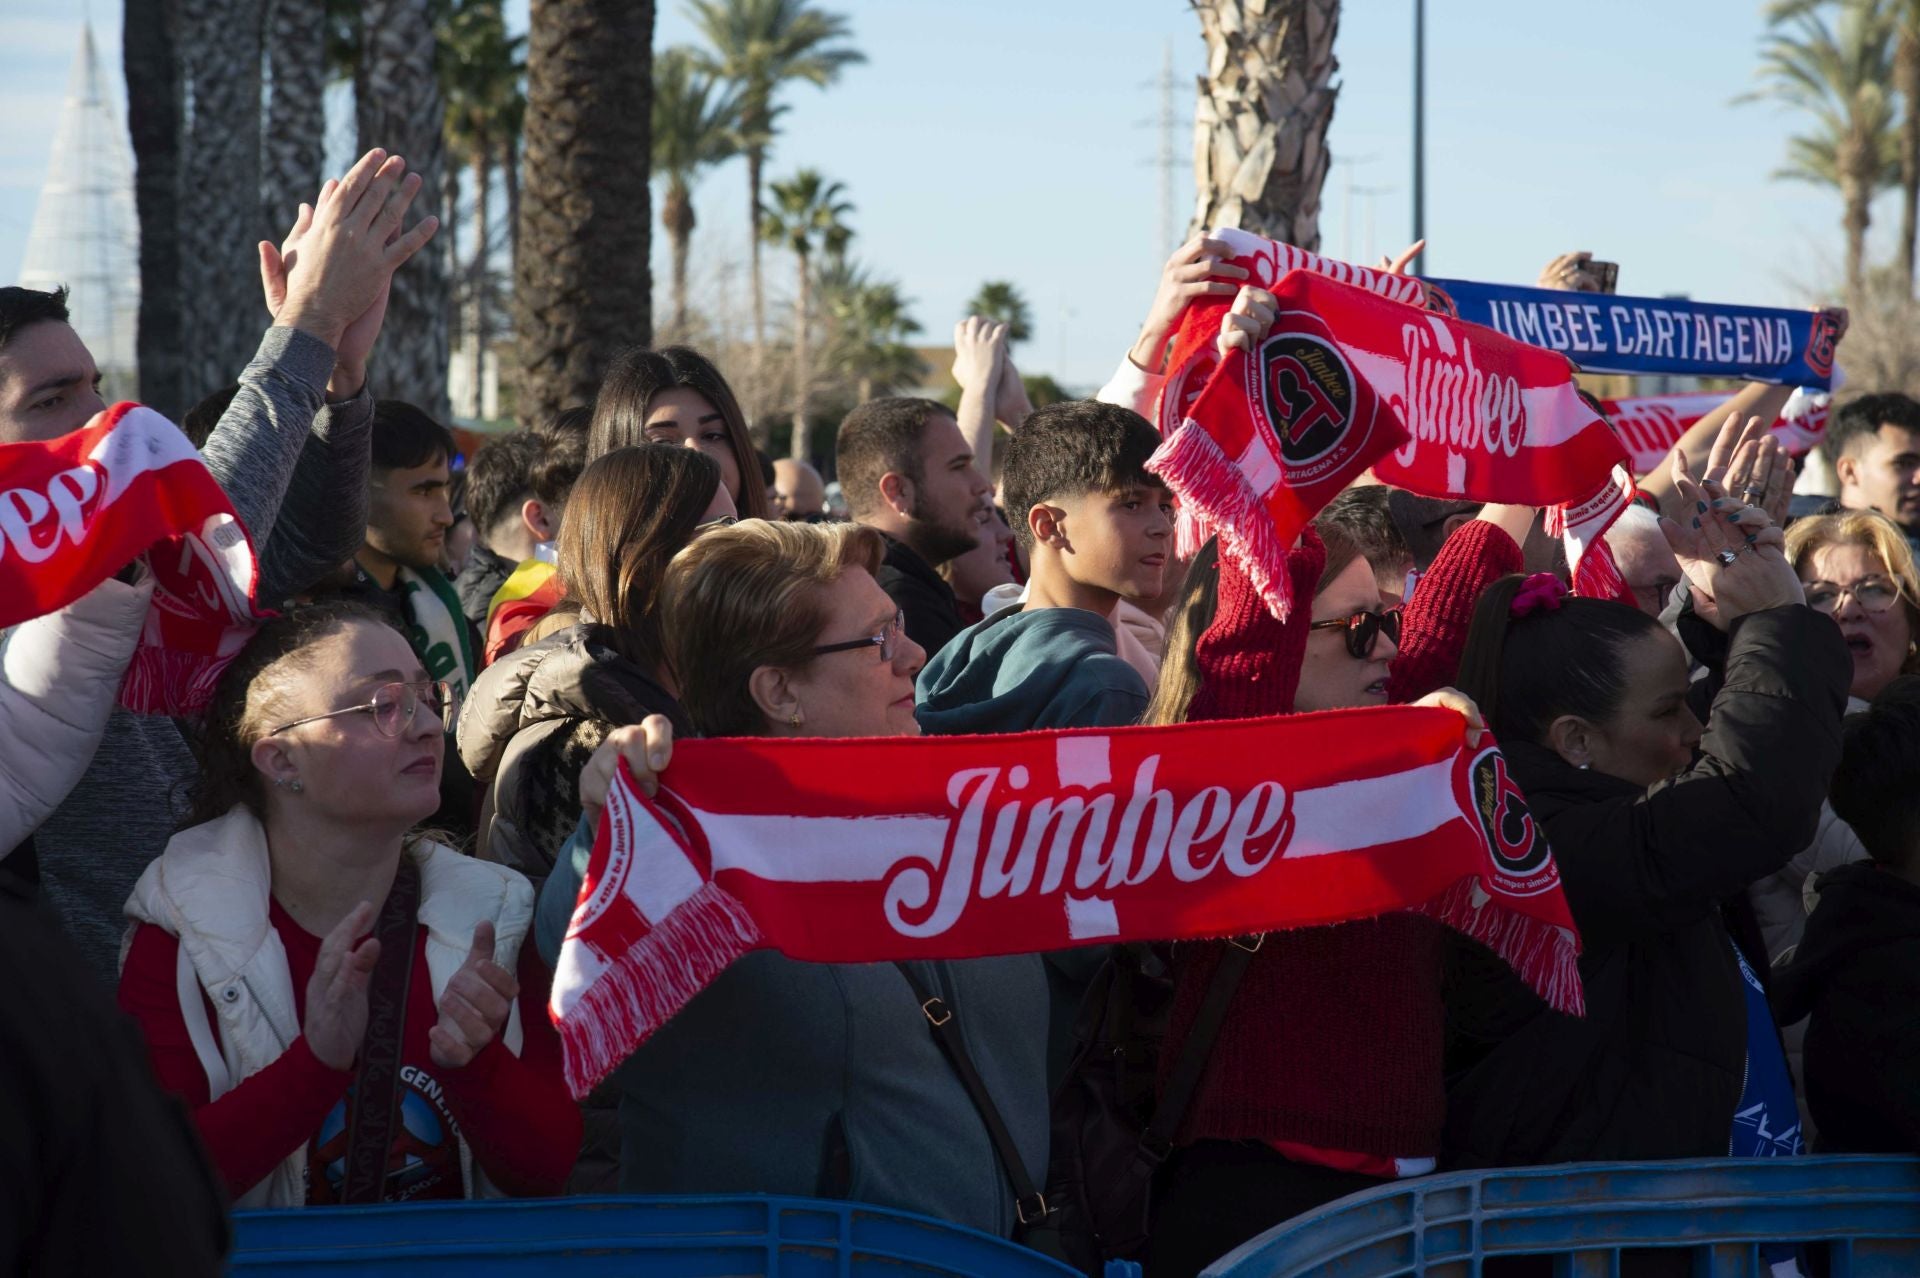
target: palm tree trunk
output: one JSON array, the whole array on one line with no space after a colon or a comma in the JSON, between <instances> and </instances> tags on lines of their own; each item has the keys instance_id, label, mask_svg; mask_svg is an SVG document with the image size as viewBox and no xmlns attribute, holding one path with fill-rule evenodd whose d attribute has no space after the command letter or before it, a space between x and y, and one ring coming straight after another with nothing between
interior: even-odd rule
<instances>
[{"instance_id":1,"label":"palm tree trunk","mask_svg":"<svg viewBox=\"0 0 1920 1278\"><path fill-rule=\"evenodd\" d=\"M263 152L265 215L270 235L276 239L294 224L300 202L314 200L321 184L324 161L324 97L326 74L326 0L271 0L266 46L271 76L271 90Z\"/></svg>"},{"instance_id":2,"label":"palm tree trunk","mask_svg":"<svg viewBox=\"0 0 1920 1278\"><path fill-rule=\"evenodd\" d=\"M448 280L464 280L465 274L460 249L458 213L461 193L461 169L457 162L446 165L444 201L446 216L443 228L435 237L431 251L441 253L448 267ZM458 347L467 330L460 305L450 305L448 317L449 331L449 350ZM457 292L450 284L450 293Z\"/></svg>"},{"instance_id":3,"label":"palm tree trunk","mask_svg":"<svg viewBox=\"0 0 1920 1278\"><path fill-rule=\"evenodd\" d=\"M1912 296L1915 280L1915 236L1920 229L1920 31L1914 26L1920 15L1902 23L1895 54L1894 75L1895 87L1904 102L1899 144L1902 197L1902 215L1898 256L1907 295Z\"/></svg>"},{"instance_id":4,"label":"palm tree trunk","mask_svg":"<svg viewBox=\"0 0 1920 1278\"><path fill-rule=\"evenodd\" d=\"M490 226L491 166L493 148L489 143L475 146L472 162L474 187L473 223L475 239L469 277L474 358L474 417L481 417L484 412L484 389L491 339L491 295L489 263L491 236Z\"/></svg>"},{"instance_id":5,"label":"palm tree trunk","mask_svg":"<svg viewBox=\"0 0 1920 1278\"><path fill-rule=\"evenodd\" d=\"M520 232L520 149L518 136L510 135L501 139L501 166L504 182L509 243L509 277L511 277L518 253Z\"/></svg>"},{"instance_id":6,"label":"palm tree trunk","mask_svg":"<svg viewBox=\"0 0 1920 1278\"><path fill-rule=\"evenodd\" d=\"M184 107L181 80L177 73L172 7L141 0L125 0L122 37L129 124L135 160L135 194L139 228L140 297L136 343L140 399L173 420L179 420L193 401L186 380L185 349L180 339L184 326L180 263L181 133Z\"/></svg>"},{"instance_id":7,"label":"palm tree trunk","mask_svg":"<svg viewBox=\"0 0 1920 1278\"><path fill-rule=\"evenodd\" d=\"M651 341L649 256L651 207L646 156L650 155L651 67L654 6L651 0L534 0L531 4L521 234L524 251L516 255L514 302L520 365L517 414L529 427L572 405L591 403L613 354L626 345Z\"/></svg>"},{"instance_id":8,"label":"palm tree trunk","mask_svg":"<svg viewBox=\"0 0 1920 1278\"><path fill-rule=\"evenodd\" d=\"M423 184L409 214L409 223L433 215L446 225L444 145L445 113L435 65L434 0L364 0L361 70L366 91L356 96L360 151L379 146L402 156ZM447 396L449 277L444 247L417 255L395 275L375 367L380 396L408 401L443 422L450 414Z\"/></svg>"},{"instance_id":9,"label":"palm tree trunk","mask_svg":"<svg viewBox=\"0 0 1920 1278\"><path fill-rule=\"evenodd\" d=\"M691 235L696 223L690 192L677 177L670 178L663 202L661 222L669 237L673 297L672 306L674 337L684 339L687 326L687 269Z\"/></svg>"},{"instance_id":10,"label":"palm tree trunk","mask_svg":"<svg viewBox=\"0 0 1920 1278\"><path fill-rule=\"evenodd\" d=\"M1864 242L1870 222L1869 202L1871 197L1871 185L1850 179L1843 183L1842 191L1845 207L1843 222L1846 237L1845 276L1847 283L1849 305L1857 305L1861 294L1863 274Z\"/></svg>"},{"instance_id":11,"label":"palm tree trunk","mask_svg":"<svg viewBox=\"0 0 1920 1278\"><path fill-rule=\"evenodd\" d=\"M751 253L751 283L755 360L760 362L765 346L765 323L762 269L762 242L761 191L765 155L762 146L748 147L746 154L749 188L749 222Z\"/></svg>"},{"instance_id":12,"label":"palm tree trunk","mask_svg":"<svg viewBox=\"0 0 1920 1278\"><path fill-rule=\"evenodd\" d=\"M794 459L809 460L809 433L807 415L811 373L809 365L808 322L810 307L810 276L808 256L797 253L798 273L795 307L793 348L794 352L794 389L795 403L790 455Z\"/></svg>"},{"instance_id":13,"label":"palm tree trunk","mask_svg":"<svg viewBox=\"0 0 1920 1278\"><path fill-rule=\"evenodd\" d=\"M258 282L257 243L264 233L260 203L262 11L261 0L178 0L177 47L187 101L192 104L182 171L179 234L185 324L171 336L188 354L185 388L190 402L235 380L255 349L266 318Z\"/></svg>"},{"instance_id":14,"label":"palm tree trunk","mask_svg":"<svg viewBox=\"0 0 1920 1278\"><path fill-rule=\"evenodd\" d=\"M1234 226L1309 250L1318 249L1320 195L1330 161L1325 139L1336 101L1334 42L1339 19L1339 0L1193 0L1207 47L1210 73L1201 79L1195 113L1195 175L1198 197L1194 219L1198 227Z\"/></svg>"}]
</instances>

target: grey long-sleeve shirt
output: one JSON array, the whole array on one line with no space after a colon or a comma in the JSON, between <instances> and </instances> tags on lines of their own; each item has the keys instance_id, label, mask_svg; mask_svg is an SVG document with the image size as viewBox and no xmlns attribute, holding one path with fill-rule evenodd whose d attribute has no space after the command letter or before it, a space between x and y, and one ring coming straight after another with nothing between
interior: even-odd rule
<instances>
[{"instance_id":1,"label":"grey long-sleeve shirt","mask_svg":"<svg viewBox=\"0 0 1920 1278\"><path fill-rule=\"evenodd\" d=\"M272 327L240 377L240 390L205 444L202 454L249 532L260 561L259 603L271 607L348 561L364 539L372 400L366 391L341 404L325 403L335 353L326 344L294 328ZM43 888L71 937L103 980L116 983L124 904L145 865L162 851L183 812L194 762L173 719L116 711L87 770L67 800L34 834Z\"/></svg>"}]
</instances>

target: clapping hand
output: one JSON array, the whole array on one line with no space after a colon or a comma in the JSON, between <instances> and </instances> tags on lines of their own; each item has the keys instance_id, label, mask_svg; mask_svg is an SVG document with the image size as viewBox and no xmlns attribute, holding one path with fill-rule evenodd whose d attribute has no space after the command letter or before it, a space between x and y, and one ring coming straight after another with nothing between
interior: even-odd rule
<instances>
[{"instance_id":1,"label":"clapping hand","mask_svg":"<svg viewBox=\"0 0 1920 1278\"><path fill-rule=\"evenodd\" d=\"M494 959L495 939L493 922L483 920L476 925L469 954L448 982L439 1000L439 1022L429 1030L430 1056L435 1064L446 1069L463 1068L503 1031L520 988L515 977Z\"/></svg>"},{"instance_id":2,"label":"clapping hand","mask_svg":"<svg viewBox=\"0 0 1920 1278\"><path fill-rule=\"evenodd\" d=\"M365 1035L368 1016L368 988L380 951L380 941L367 935L375 919L374 905L363 901L323 939L306 992L302 1033L313 1056L328 1068L343 1072L352 1066Z\"/></svg>"},{"instance_id":3,"label":"clapping hand","mask_svg":"<svg viewBox=\"0 0 1920 1278\"><path fill-rule=\"evenodd\" d=\"M1201 235L1189 241L1174 253L1165 265L1158 290L1129 358L1138 367L1152 374L1163 371L1166 358L1166 341L1190 302L1203 297L1232 297L1240 286L1235 282L1249 278L1249 272L1227 260L1232 251L1226 243Z\"/></svg>"},{"instance_id":4,"label":"clapping hand","mask_svg":"<svg viewBox=\"0 0 1920 1278\"><path fill-rule=\"evenodd\" d=\"M1033 408L1022 379L1014 366L1009 345L1002 348L1001 366L994 402L994 417L1011 431L1017 431L1032 413Z\"/></svg>"},{"instance_id":5,"label":"clapping hand","mask_svg":"<svg viewBox=\"0 0 1920 1278\"><path fill-rule=\"evenodd\" d=\"M1803 588L1784 553L1784 534L1763 509L1729 498L1720 477L1694 482L1683 454L1675 451L1672 480L1682 506L1692 512L1679 521L1663 518L1660 525L1696 595L1713 600L1716 623L1724 628L1747 613L1805 601ZM1731 414L1714 446L1713 456L1729 469L1742 447L1756 442L1763 425L1752 418L1744 428Z\"/></svg>"},{"instance_id":6,"label":"clapping hand","mask_svg":"<svg viewBox=\"0 0 1920 1278\"><path fill-rule=\"evenodd\" d=\"M336 369L328 394L335 401L355 395L364 381L365 366L384 321L393 272L423 247L437 231L438 220L430 216L403 233L404 214L421 188L420 175L406 173L405 160L376 149L361 158L343 180L328 180L314 205L302 204L294 227L280 248L264 241L259 244L262 280L267 306L276 323L302 329L336 350Z\"/></svg>"},{"instance_id":7,"label":"clapping hand","mask_svg":"<svg viewBox=\"0 0 1920 1278\"><path fill-rule=\"evenodd\" d=\"M962 390L977 389L989 402L994 398L1006 348L1007 325L977 315L969 316L957 323L954 332L955 359L952 368L952 375Z\"/></svg>"},{"instance_id":8,"label":"clapping hand","mask_svg":"<svg viewBox=\"0 0 1920 1278\"><path fill-rule=\"evenodd\" d=\"M1701 486L1719 489L1716 495L1736 497L1742 504L1761 508L1773 523L1784 526L1792 494L1795 466L1786 449L1759 418L1752 418L1735 434L1733 428L1735 418L1730 416L1710 454Z\"/></svg>"}]
</instances>

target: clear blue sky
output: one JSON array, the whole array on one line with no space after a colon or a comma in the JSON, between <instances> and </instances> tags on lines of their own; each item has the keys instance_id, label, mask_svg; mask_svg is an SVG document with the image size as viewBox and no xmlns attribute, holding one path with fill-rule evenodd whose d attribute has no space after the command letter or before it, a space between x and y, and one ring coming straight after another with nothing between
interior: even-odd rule
<instances>
[{"instance_id":1,"label":"clear blue sky","mask_svg":"<svg viewBox=\"0 0 1920 1278\"><path fill-rule=\"evenodd\" d=\"M1177 220L1190 214L1191 84L1203 57L1196 18L1177 0L825 0L848 16L868 60L828 91L794 87L768 172L775 179L808 164L845 183L855 206L856 257L903 283L931 340L942 340L982 279L1013 278L1033 302L1037 332L1018 357L1024 367L1094 386L1130 342L1161 262L1156 79L1170 39L1176 74ZM1761 26L1758 0L1620 0L1604 5L1512 0L1457 0L1429 5L1427 229L1435 274L1529 283L1545 259L1573 247L1621 261L1621 291L1754 303L1798 303L1836 276L1841 246L1836 195L1769 177L1796 122L1770 105L1731 104L1751 84ZM1343 252L1347 186L1392 189L1353 198L1351 255L1365 253L1370 199L1375 254L1405 242L1410 228L1411 0L1348 0L1337 43L1342 88L1330 138L1335 157L1376 157L1333 172L1324 195L1323 249ZM0 26L0 270L16 269L25 240L81 18L73 0L6 0ZM744 165L716 168L697 189L696 280L708 260L739 259L745 223ZM678 0L661 0L656 47L693 40ZM93 14L103 54L117 66L119 5L100 3ZM1883 199L1873 233L1885 250L1897 210ZM791 263L770 254L770 282L783 290ZM665 257L655 242L656 287L664 291ZM513 21L525 24L525 0L513 0Z\"/></svg>"}]
</instances>

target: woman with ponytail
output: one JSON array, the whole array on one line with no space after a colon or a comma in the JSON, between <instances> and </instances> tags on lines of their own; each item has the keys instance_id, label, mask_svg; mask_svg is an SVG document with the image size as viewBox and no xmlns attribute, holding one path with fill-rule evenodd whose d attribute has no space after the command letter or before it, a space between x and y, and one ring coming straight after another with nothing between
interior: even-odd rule
<instances>
[{"instance_id":1,"label":"woman with ponytail","mask_svg":"<svg viewBox=\"0 0 1920 1278\"><path fill-rule=\"evenodd\" d=\"M1757 975L1766 957L1743 955L1732 940L1719 904L1779 867L1811 840L1837 752L1852 663L1836 626L1811 609L1766 513L1728 499L1717 483L1695 484L1677 459L1674 480L1697 516L1662 527L1696 594L1709 598L1728 641L1724 677L1704 728L1688 704L1689 666L1681 645L1652 619L1623 603L1568 597L1554 578L1507 576L1480 598L1460 669L1460 688L1479 703L1508 760L1508 819L1534 820L1550 842L1583 944L1584 1019L1557 1014L1506 974L1485 949L1449 941L1447 1162L1467 1167L1798 1152L1798 1121L1778 1039Z\"/></svg>"}]
</instances>

